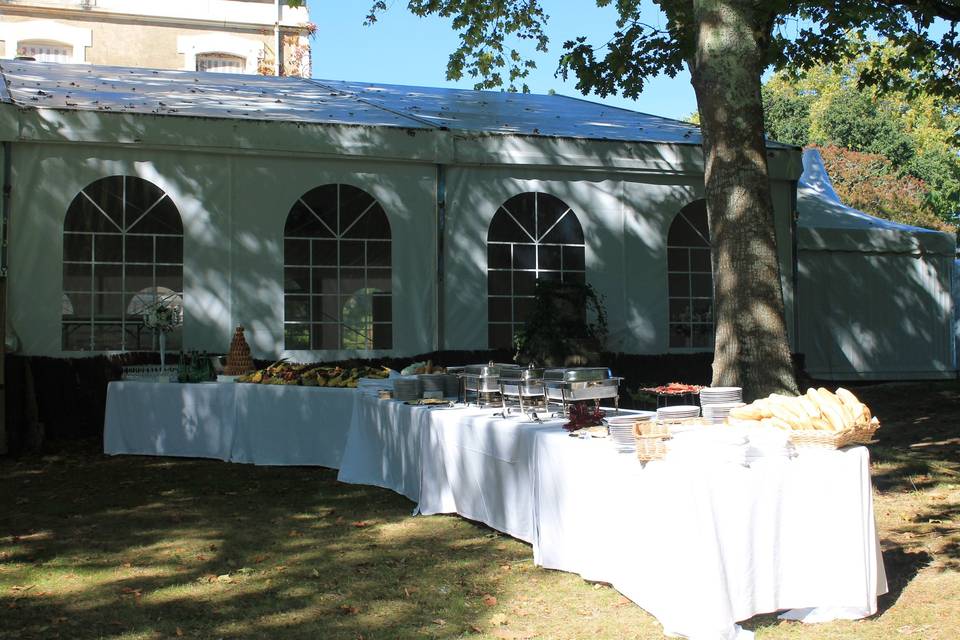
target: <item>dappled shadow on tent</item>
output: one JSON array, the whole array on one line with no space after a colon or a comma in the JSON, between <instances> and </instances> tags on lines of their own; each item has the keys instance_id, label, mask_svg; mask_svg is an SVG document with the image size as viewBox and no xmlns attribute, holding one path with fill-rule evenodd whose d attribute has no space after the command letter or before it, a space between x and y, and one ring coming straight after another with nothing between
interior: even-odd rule
<instances>
[{"instance_id":1,"label":"dappled shadow on tent","mask_svg":"<svg viewBox=\"0 0 960 640\"><path fill-rule=\"evenodd\" d=\"M953 377L955 369L952 291L955 242L950 235L881 220L843 205L834 191L815 148L804 151L805 172L798 189L799 350L805 354L810 375L821 378L886 380L920 378Z\"/></svg>"}]
</instances>

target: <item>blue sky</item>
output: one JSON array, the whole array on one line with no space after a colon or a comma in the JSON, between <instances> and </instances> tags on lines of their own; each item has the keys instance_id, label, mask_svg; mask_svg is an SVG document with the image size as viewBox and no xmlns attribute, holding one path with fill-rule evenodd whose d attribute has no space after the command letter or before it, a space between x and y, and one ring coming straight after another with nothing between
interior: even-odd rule
<instances>
[{"instance_id":1,"label":"blue sky","mask_svg":"<svg viewBox=\"0 0 960 640\"><path fill-rule=\"evenodd\" d=\"M454 86L472 89L473 81L468 78L453 84L445 79L447 58L457 45L457 37L448 20L434 17L420 19L407 12L405 0L388 0L389 9L374 26L364 27L362 23L372 0L308 0L311 19L319 27L312 43L314 77L333 80L345 80L431 86ZM581 96L572 78L566 82L553 76L565 40L584 34L593 42L606 42L614 29L615 12L610 8L599 9L590 1L580 0L577 11L570 11L570 0L546 0L543 4L551 17L547 32L551 40L549 53L535 56L538 67L526 81L533 93L546 93L551 89L564 95ZM696 100L686 72L674 78L660 77L649 83L638 101L628 100L618 97L599 98L591 95L590 100L673 118L684 119L696 111ZM648 20L655 25L660 17L652 12Z\"/></svg>"}]
</instances>

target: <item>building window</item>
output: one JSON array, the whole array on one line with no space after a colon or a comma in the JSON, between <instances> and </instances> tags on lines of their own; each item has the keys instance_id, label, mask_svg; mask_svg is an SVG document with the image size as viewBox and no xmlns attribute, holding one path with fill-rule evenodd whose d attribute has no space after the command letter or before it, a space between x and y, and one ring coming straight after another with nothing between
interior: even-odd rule
<instances>
[{"instance_id":1,"label":"building window","mask_svg":"<svg viewBox=\"0 0 960 640\"><path fill-rule=\"evenodd\" d=\"M18 43L18 56L24 56L33 58L37 61L43 62L66 63L73 62L73 47L67 44L52 42L28 41L22 41Z\"/></svg>"},{"instance_id":2,"label":"building window","mask_svg":"<svg viewBox=\"0 0 960 640\"><path fill-rule=\"evenodd\" d=\"M246 66L246 60L239 56L220 53L207 53L196 55L196 70L202 72L233 73L237 74L244 73Z\"/></svg>"},{"instance_id":3,"label":"building window","mask_svg":"<svg viewBox=\"0 0 960 640\"><path fill-rule=\"evenodd\" d=\"M511 348L514 331L522 326L532 306L535 286L538 279L585 284L585 247L583 231L575 212L561 200L549 194L528 192L513 197L503 204L494 215L488 231L488 342L490 348Z\"/></svg>"},{"instance_id":4,"label":"building window","mask_svg":"<svg viewBox=\"0 0 960 640\"><path fill-rule=\"evenodd\" d=\"M310 190L294 204L287 217L284 234L284 335L286 349L350 349L363 350L392 348L392 278L391 229L386 213L373 196L358 188L343 184L329 184Z\"/></svg>"},{"instance_id":5,"label":"building window","mask_svg":"<svg viewBox=\"0 0 960 640\"><path fill-rule=\"evenodd\" d=\"M70 204L64 221L63 250L62 349L67 350L154 350L158 348L157 336L142 324L142 314L155 304L183 308L183 229L179 212L171 200L160 188L148 181L133 176L113 176L97 180L79 192ZM179 328L168 335L167 348L180 349L182 342L182 332Z\"/></svg>"},{"instance_id":6,"label":"building window","mask_svg":"<svg viewBox=\"0 0 960 640\"><path fill-rule=\"evenodd\" d=\"M685 206L676 216L669 229L667 242L668 264L669 326L669 347L679 349L712 349L714 344L713 299L713 283L710 236L705 200L699 200Z\"/></svg>"}]
</instances>

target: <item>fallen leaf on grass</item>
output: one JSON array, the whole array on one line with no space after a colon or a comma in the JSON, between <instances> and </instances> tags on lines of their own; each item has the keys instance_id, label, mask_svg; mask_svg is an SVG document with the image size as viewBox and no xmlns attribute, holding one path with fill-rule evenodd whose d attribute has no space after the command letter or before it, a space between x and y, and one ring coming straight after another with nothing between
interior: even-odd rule
<instances>
[{"instance_id":1,"label":"fallen leaf on grass","mask_svg":"<svg viewBox=\"0 0 960 640\"><path fill-rule=\"evenodd\" d=\"M267 556L265 555L258 555L253 558L254 563L261 563L265 560Z\"/></svg>"},{"instance_id":2,"label":"fallen leaf on grass","mask_svg":"<svg viewBox=\"0 0 960 640\"><path fill-rule=\"evenodd\" d=\"M356 521L351 523L353 527L358 528L364 528L369 526L373 523L366 521Z\"/></svg>"},{"instance_id":3,"label":"fallen leaf on grass","mask_svg":"<svg viewBox=\"0 0 960 640\"><path fill-rule=\"evenodd\" d=\"M506 625L510 622L505 615L501 614L496 614L490 618L490 626L499 626Z\"/></svg>"},{"instance_id":4,"label":"fallen leaf on grass","mask_svg":"<svg viewBox=\"0 0 960 640\"><path fill-rule=\"evenodd\" d=\"M175 634L178 637L182 637L184 636L184 632L183 631L180 627L176 627Z\"/></svg>"},{"instance_id":5,"label":"fallen leaf on grass","mask_svg":"<svg viewBox=\"0 0 960 640\"><path fill-rule=\"evenodd\" d=\"M439 619L434 619L432 622L438 626L442 626L446 625L446 621L441 618L437 618Z\"/></svg>"},{"instance_id":6,"label":"fallen leaf on grass","mask_svg":"<svg viewBox=\"0 0 960 640\"><path fill-rule=\"evenodd\" d=\"M358 607L351 605L343 604L345 605L340 605L339 609L342 614L347 615L357 615L360 611Z\"/></svg>"},{"instance_id":7,"label":"fallen leaf on grass","mask_svg":"<svg viewBox=\"0 0 960 640\"><path fill-rule=\"evenodd\" d=\"M474 633L480 634L484 631L479 627L473 624L469 624L469 630Z\"/></svg>"},{"instance_id":8,"label":"fallen leaf on grass","mask_svg":"<svg viewBox=\"0 0 960 640\"><path fill-rule=\"evenodd\" d=\"M34 585L20 586L22 585L15 585L10 587L11 591L21 592L25 592L36 587L35 583Z\"/></svg>"},{"instance_id":9,"label":"fallen leaf on grass","mask_svg":"<svg viewBox=\"0 0 960 640\"><path fill-rule=\"evenodd\" d=\"M482 600L485 605L489 607L495 606L497 603L497 598L489 594L485 594Z\"/></svg>"}]
</instances>

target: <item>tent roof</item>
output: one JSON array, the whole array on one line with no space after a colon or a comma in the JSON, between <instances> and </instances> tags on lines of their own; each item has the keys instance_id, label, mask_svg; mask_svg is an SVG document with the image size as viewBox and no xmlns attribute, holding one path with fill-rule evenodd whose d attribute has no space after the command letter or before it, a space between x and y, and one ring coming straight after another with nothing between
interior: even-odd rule
<instances>
[{"instance_id":1,"label":"tent roof","mask_svg":"<svg viewBox=\"0 0 960 640\"><path fill-rule=\"evenodd\" d=\"M49 63L11 60L0 63L0 101L26 108L152 114L250 120L447 130L474 133L507 134L614 141L701 145L700 129L692 124L560 95L543 95L306 79L299 78ZM791 148L772 141L770 147Z\"/></svg>"},{"instance_id":2,"label":"tent roof","mask_svg":"<svg viewBox=\"0 0 960 640\"><path fill-rule=\"evenodd\" d=\"M937 253L953 256L956 251L955 239L951 234L898 223L873 216L843 204L833 185L824 165L822 157L817 149L805 149L802 156L803 172L797 186L798 240L800 249L812 249L848 251L911 253Z\"/></svg>"}]
</instances>

